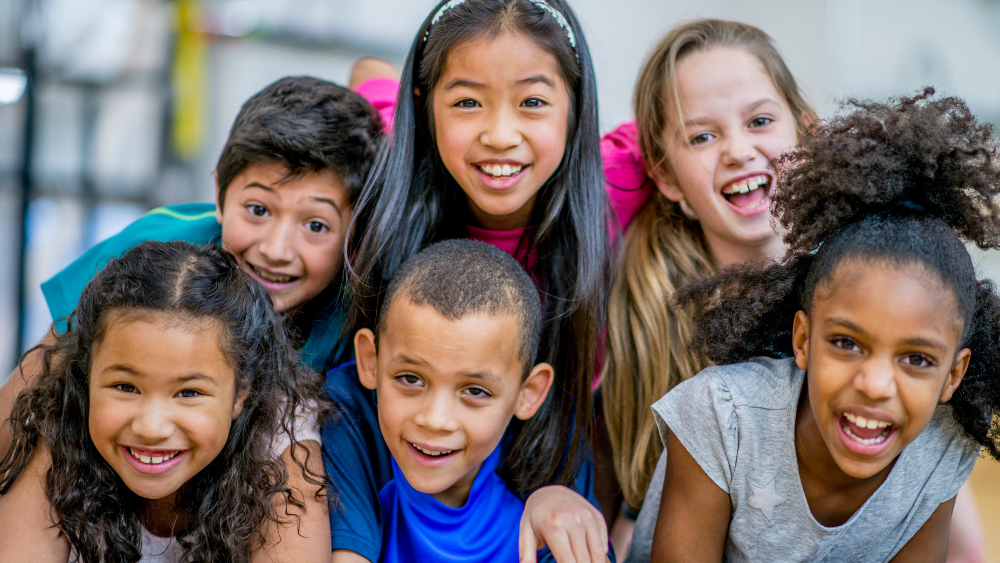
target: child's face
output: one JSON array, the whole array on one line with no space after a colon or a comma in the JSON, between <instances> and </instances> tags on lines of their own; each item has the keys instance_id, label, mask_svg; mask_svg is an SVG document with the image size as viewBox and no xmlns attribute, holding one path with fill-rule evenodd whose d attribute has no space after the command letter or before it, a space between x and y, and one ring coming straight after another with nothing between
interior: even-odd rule
<instances>
[{"instance_id":1,"label":"child's face","mask_svg":"<svg viewBox=\"0 0 1000 563\"><path fill-rule=\"evenodd\" d=\"M535 196L542 185L555 171L562 159L565 149L570 100L567 87L561 76L554 56L523 35L503 32L495 38L470 40L455 47L448 53L442 76L432 90L433 123L438 150L444 165L465 193L476 220L485 228L508 230L527 227Z\"/></svg>"},{"instance_id":2,"label":"child's face","mask_svg":"<svg viewBox=\"0 0 1000 563\"><path fill-rule=\"evenodd\" d=\"M849 260L839 265L830 278L817 289L809 316L800 310L795 319L792 341L798 366L807 370L808 404L815 426L807 418L805 428L817 430L830 456L843 473L862 480L885 470L928 424L938 403L949 400L962 379L971 354L967 348L959 349L962 327L953 293L939 278L920 266L897 266Z\"/></svg>"},{"instance_id":3,"label":"child's face","mask_svg":"<svg viewBox=\"0 0 1000 563\"><path fill-rule=\"evenodd\" d=\"M744 259L752 247L768 255L780 254L782 242L770 226L769 200L768 193L774 181L773 160L797 142L797 124L784 98L778 91L758 58L741 49L716 48L686 56L677 65L676 77L685 121L678 135L674 118L664 133L667 166L652 172L661 193L673 201L685 200L697 216L716 262L722 265Z\"/></svg>"},{"instance_id":4,"label":"child's face","mask_svg":"<svg viewBox=\"0 0 1000 563\"><path fill-rule=\"evenodd\" d=\"M94 347L90 371L89 390L90 398L89 431L96 449L134 493L146 499L162 499L170 496L217 457L226 443L231 423L242 410L243 397L236 397L233 370L220 347L220 329L214 321L181 319L154 314L140 317L119 316L111 319L103 337Z\"/></svg>"},{"instance_id":5,"label":"child's face","mask_svg":"<svg viewBox=\"0 0 1000 563\"><path fill-rule=\"evenodd\" d=\"M380 428L390 451L411 486L451 506L463 506L482 463L498 445L512 416L528 419L543 402L552 380L552 369L546 364L538 364L522 384L523 364L518 354L520 346L520 325L513 316L468 315L457 320L449 320L430 307L414 305L405 295L395 297L387 314L386 328L379 338L377 353L372 332L366 329L357 334L355 341L360 380L366 387L377 390Z\"/></svg>"},{"instance_id":6,"label":"child's face","mask_svg":"<svg viewBox=\"0 0 1000 563\"><path fill-rule=\"evenodd\" d=\"M222 246L236 256L242 268L263 285L271 296L278 311L284 311L305 303L317 295L327 287L341 266L345 233L351 218L351 210L346 189L338 177L330 171L308 172L286 179L286 168L277 164L254 164L236 176L226 190L225 200L217 203L217 216L222 228Z\"/></svg>"}]
</instances>

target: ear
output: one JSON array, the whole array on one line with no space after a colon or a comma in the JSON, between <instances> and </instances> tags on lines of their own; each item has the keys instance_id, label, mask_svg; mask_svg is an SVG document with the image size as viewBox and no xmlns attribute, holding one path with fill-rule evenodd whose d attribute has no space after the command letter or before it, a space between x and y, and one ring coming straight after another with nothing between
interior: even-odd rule
<instances>
[{"instance_id":1,"label":"ear","mask_svg":"<svg viewBox=\"0 0 1000 563\"><path fill-rule=\"evenodd\" d=\"M248 397L249 393L249 388L245 389L238 394L234 403L233 408L231 420L235 421L239 417L242 412L244 405L245 401Z\"/></svg>"},{"instance_id":2,"label":"ear","mask_svg":"<svg viewBox=\"0 0 1000 563\"><path fill-rule=\"evenodd\" d=\"M803 111L800 115L801 120L805 125L807 131L815 131L815 123L811 116L807 112Z\"/></svg>"},{"instance_id":3,"label":"ear","mask_svg":"<svg viewBox=\"0 0 1000 563\"><path fill-rule=\"evenodd\" d=\"M358 331L354 337L355 354L359 379L363 386L372 390L376 390L377 356L374 333L369 329L365 328Z\"/></svg>"},{"instance_id":4,"label":"ear","mask_svg":"<svg viewBox=\"0 0 1000 563\"><path fill-rule=\"evenodd\" d=\"M213 171L213 179L215 186L215 193L216 207L215 214L217 221L221 226L222 223L222 210L224 202L220 199L221 191L218 182L218 176L217 171Z\"/></svg>"},{"instance_id":5,"label":"ear","mask_svg":"<svg viewBox=\"0 0 1000 563\"><path fill-rule=\"evenodd\" d=\"M950 400L954 392L958 387L963 379L969 364L971 357L971 350L968 348L963 348L958 353L944 384L939 401L944 403Z\"/></svg>"},{"instance_id":6,"label":"ear","mask_svg":"<svg viewBox=\"0 0 1000 563\"><path fill-rule=\"evenodd\" d=\"M665 163L661 163L660 165L650 168L649 174L657 188L668 200L675 202L679 202L684 200L684 195L679 186L672 172L669 171Z\"/></svg>"},{"instance_id":7,"label":"ear","mask_svg":"<svg viewBox=\"0 0 1000 563\"><path fill-rule=\"evenodd\" d=\"M514 415L521 420L526 420L532 417L542 405L553 382L554 370L548 363L540 363L533 368L524 382L521 386Z\"/></svg>"},{"instance_id":8,"label":"ear","mask_svg":"<svg viewBox=\"0 0 1000 563\"><path fill-rule=\"evenodd\" d=\"M808 366L809 319L807 314L800 309L795 315L793 325L792 344L797 366L801 369L805 370Z\"/></svg>"}]
</instances>

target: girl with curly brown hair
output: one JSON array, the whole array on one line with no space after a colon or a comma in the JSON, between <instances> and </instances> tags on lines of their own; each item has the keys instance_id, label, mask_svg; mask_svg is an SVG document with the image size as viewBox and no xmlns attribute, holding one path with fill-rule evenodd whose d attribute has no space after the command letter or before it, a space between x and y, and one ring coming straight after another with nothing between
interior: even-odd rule
<instances>
[{"instance_id":1,"label":"girl with curly brown hair","mask_svg":"<svg viewBox=\"0 0 1000 563\"><path fill-rule=\"evenodd\" d=\"M321 394L319 376L301 373L296 353L264 288L242 271L233 256L213 245L199 246L179 242L145 242L108 263L85 288L67 330L55 345L43 347L42 374L18 396L11 417L14 441L0 464L0 560L66 563L218 561L330 561L329 514L305 514L305 494L327 501L320 457L298 442L319 439L317 422L330 408Z\"/></svg>"},{"instance_id":2,"label":"girl with curly brown hair","mask_svg":"<svg viewBox=\"0 0 1000 563\"><path fill-rule=\"evenodd\" d=\"M965 242L984 248L1000 248L1000 167L993 127L977 122L961 99L934 99L932 88L920 95L883 104L852 101L855 111L826 123L780 161L782 180L773 193L775 213L789 249L780 263L736 265L680 290L677 299L698 309L692 341L694 350L719 364L680 384L653 406L668 455L652 550L656 561L946 561L951 516L958 490L970 474L981 449L1000 460L1000 431L994 419L1000 411L1000 301L990 281L978 281Z\"/></svg>"}]
</instances>

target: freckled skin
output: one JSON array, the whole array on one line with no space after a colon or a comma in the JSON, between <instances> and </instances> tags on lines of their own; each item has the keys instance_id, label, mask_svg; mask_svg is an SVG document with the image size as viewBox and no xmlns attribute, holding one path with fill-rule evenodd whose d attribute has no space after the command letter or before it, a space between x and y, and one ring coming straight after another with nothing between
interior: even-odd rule
<instances>
[{"instance_id":1,"label":"freckled skin","mask_svg":"<svg viewBox=\"0 0 1000 563\"><path fill-rule=\"evenodd\" d=\"M562 159L565 149L570 100L567 87L560 75L555 57L526 36L514 33L503 33L494 38L470 40L455 47L448 53L441 78L432 90L433 123L438 150L444 165L466 195L475 218L481 226L492 229L507 230L527 227L536 193L555 171ZM525 166L514 186L501 189L491 188L476 165L493 162L498 159L509 159Z\"/></svg>"},{"instance_id":2,"label":"freckled skin","mask_svg":"<svg viewBox=\"0 0 1000 563\"><path fill-rule=\"evenodd\" d=\"M666 166L651 172L662 194L672 201L685 200L697 216L716 264L722 266L758 257L780 257L784 249L780 238L771 227L769 211L751 217L741 216L729 207L722 195L723 187L733 179L756 173L772 174L772 161L797 143L797 123L783 96L779 93L757 57L741 49L717 48L686 56L677 64L677 81L686 124L678 135L674 123L665 132Z\"/></svg>"}]
</instances>

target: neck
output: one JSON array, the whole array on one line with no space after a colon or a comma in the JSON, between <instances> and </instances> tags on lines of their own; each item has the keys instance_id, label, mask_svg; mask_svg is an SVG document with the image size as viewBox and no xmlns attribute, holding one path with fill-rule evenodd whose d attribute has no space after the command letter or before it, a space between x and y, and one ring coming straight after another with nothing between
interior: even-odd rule
<instances>
[{"instance_id":1,"label":"neck","mask_svg":"<svg viewBox=\"0 0 1000 563\"><path fill-rule=\"evenodd\" d=\"M732 265L754 261L769 260L779 261L786 251L786 247L779 236L775 235L760 243L752 244L740 244L715 237L705 232L706 242L716 268L720 270Z\"/></svg>"},{"instance_id":2,"label":"neck","mask_svg":"<svg viewBox=\"0 0 1000 563\"><path fill-rule=\"evenodd\" d=\"M171 537L186 524L186 519L180 509L176 504L177 492L162 499L143 499L140 519L144 527L155 536L164 537Z\"/></svg>"},{"instance_id":3,"label":"neck","mask_svg":"<svg viewBox=\"0 0 1000 563\"><path fill-rule=\"evenodd\" d=\"M507 215L493 215L486 212L479 208L471 198L468 198L469 207L476 225L489 230L504 231L514 230L527 228L529 224L531 212L536 196L532 196L521 208Z\"/></svg>"},{"instance_id":4,"label":"neck","mask_svg":"<svg viewBox=\"0 0 1000 563\"><path fill-rule=\"evenodd\" d=\"M808 397L807 386L804 382L797 409L795 428L795 448L801 484L808 504L814 518L824 526L837 526L846 522L883 483L891 471L895 462L889 464L882 471L868 478L856 478L845 473L836 462L822 436Z\"/></svg>"},{"instance_id":5,"label":"neck","mask_svg":"<svg viewBox=\"0 0 1000 563\"><path fill-rule=\"evenodd\" d=\"M431 495L438 501L447 506L454 508L460 508L465 505L468 501L472 486L483 464L479 464L476 468L465 475L457 482L450 487L438 493Z\"/></svg>"}]
</instances>

